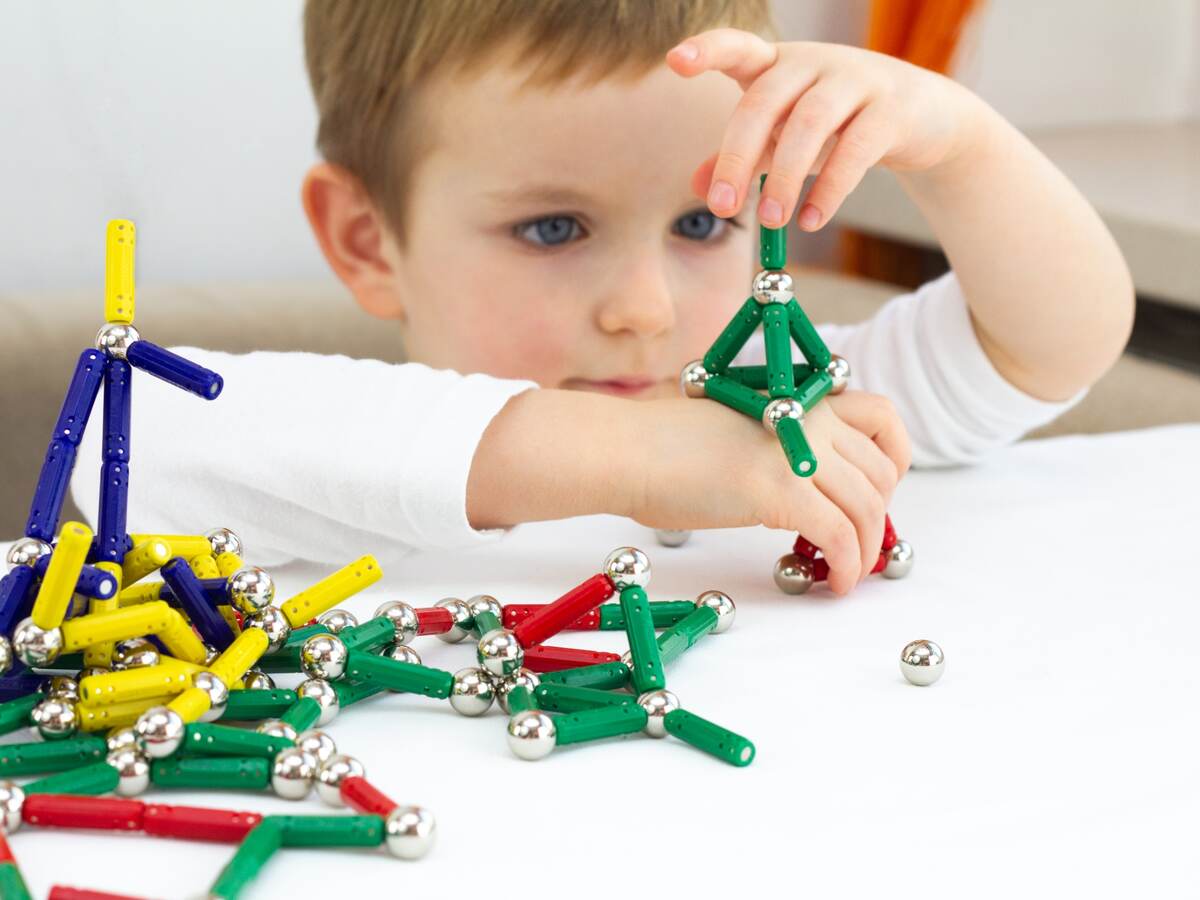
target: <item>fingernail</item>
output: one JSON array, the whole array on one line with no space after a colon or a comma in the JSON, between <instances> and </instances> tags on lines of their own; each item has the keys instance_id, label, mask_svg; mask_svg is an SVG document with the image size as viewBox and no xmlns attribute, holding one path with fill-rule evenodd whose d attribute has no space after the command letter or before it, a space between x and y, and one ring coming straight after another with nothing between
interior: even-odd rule
<instances>
[{"instance_id":1,"label":"fingernail","mask_svg":"<svg viewBox=\"0 0 1200 900\"><path fill-rule=\"evenodd\" d=\"M736 203L736 192L732 185L724 181L718 181L711 186L708 196L708 205L715 211L732 209Z\"/></svg>"},{"instance_id":2,"label":"fingernail","mask_svg":"<svg viewBox=\"0 0 1200 900\"><path fill-rule=\"evenodd\" d=\"M678 45L669 52L687 61L695 61L699 55L699 49L693 44L687 42Z\"/></svg>"},{"instance_id":3,"label":"fingernail","mask_svg":"<svg viewBox=\"0 0 1200 900\"><path fill-rule=\"evenodd\" d=\"M801 228L805 230L815 230L820 224L822 216L820 210L811 203L805 203L801 210L798 221Z\"/></svg>"},{"instance_id":4,"label":"fingernail","mask_svg":"<svg viewBox=\"0 0 1200 900\"><path fill-rule=\"evenodd\" d=\"M783 210L779 201L771 197L765 197L760 201L759 212L759 218L765 225L775 228L782 226L783 222Z\"/></svg>"}]
</instances>

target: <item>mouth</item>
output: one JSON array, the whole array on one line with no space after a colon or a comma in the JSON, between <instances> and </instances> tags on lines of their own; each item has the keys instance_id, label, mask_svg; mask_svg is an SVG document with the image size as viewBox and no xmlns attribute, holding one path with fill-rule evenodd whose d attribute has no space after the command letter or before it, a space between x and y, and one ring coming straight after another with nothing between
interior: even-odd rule
<instances>
[{"instance_id":1,"label":"mouth","mask_svg":"<svg viewBox=\"0 0 1200 900\"><path fill-rule=\"evenodd\" d=\"M617 378L598 380L577 378L569 380L564 386L570 388L607 393L618 396L627 397L635 397L649 391L662 383L662 379L643 376L630 376Z\"/></svg>"}]
</instances>

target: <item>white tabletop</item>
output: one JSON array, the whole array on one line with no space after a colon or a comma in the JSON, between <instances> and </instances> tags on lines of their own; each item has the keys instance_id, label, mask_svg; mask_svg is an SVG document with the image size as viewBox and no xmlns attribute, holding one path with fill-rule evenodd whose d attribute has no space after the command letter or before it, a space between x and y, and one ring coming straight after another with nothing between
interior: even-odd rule
<instances>
[{"instance_id":1,"label":"white tabletop","mask_svg":"<svg viewBox=\"0 0 1200 900\"><path fill-rule=\"evenodd\" d=\"M369 778L397 800L427 805L439 819L438 845L423 861L403 862L368 851L280 851L245 896L552 896L863 896L917 892L925 896L1181 896L1200 882L1194 823L1200 804L1197 727L1199 606L1197 590L1200 424L1122 434L1024 443L973 469L913 473L900 487L891 515L916 552L915 571L903 582L872 578L844 600L821 589L799 598L778 594L769 573L791 538L764 529L697 533L683 549L659 548L647 530L619 519L598 518L526 527L488 550L454 558L425 558L390 567L383 582L348 607L367 615L386 596L425 605L447 594L493 593L504 602L545 602L597 571L607 550L631 542L649 552L654 568L650 599L690 599L704 589L721 588L738 602L738 621L728 633L707 637L668 669L668 682L685 707L753 739L759 755L747 769L731 768L673 739L629 738L562 748L535 764L515 759L505 745L503 714L463 719L442 702L394 694L345 710L326 730L366 765ZM150 897L200 896L233 851L222 845L25 828L10 841L36 897L56 882ZM326 813L316 796L296 803L247 794L150 791L144 800L277 812ZM928 689L909 686L897 671L899 648L918 636L939 641L948 658L944 679ZM452 669L471 663L471 647L420 637L415 644L427 664ZM622 651L622 633L564 635L557 643ZM285 585L301 586L311 572L277 572Z\"/></svg>"}]
</instances>

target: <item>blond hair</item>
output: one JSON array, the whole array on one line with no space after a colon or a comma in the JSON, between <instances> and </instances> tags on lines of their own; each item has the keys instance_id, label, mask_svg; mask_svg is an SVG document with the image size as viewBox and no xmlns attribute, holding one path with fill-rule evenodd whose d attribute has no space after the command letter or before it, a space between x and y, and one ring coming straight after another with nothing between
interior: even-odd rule
<instances>
[{"instance_id":1,"label":"blond hair","mask_svg":"<svg viewBox=\"0 0 1200 900\"><path fill-rule=\"evenodd\" d=\"M666 51L687 37L713 27L731 27L764 33L771 31L769 0L307 0L304 17L306 63L319 118L316 145L323 158L354 173L398 240L403 238L405 210L402 200L422 151L416 104L421 82L446 71L468 71L491 59L499 48L511 46L529 66L529 84L555 84L576 75L598 79L620 72L637 76L660 64Z\"/></svg>"}]
</instances>

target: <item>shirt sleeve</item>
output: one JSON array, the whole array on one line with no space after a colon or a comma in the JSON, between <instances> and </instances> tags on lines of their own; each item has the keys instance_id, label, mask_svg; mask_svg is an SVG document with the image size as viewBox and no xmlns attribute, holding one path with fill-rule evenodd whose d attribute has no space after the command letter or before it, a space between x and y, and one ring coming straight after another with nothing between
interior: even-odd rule
<instances>
[{"instance_id":1,"label":"shirt sleeve","mask_svg":"<svg viewBox=\"0 0 1200 900\"><path fill-rule=\"evenodd\" d=\"M1011 444L1027 432L1053 420L1080 401L1087 390L1063 402L1049 402L1031 396L1011 384L996 369L979 342L958 279L950 272L913 292L893 298L869 320L853 325L820 325L818 331L832 352L851 363L851 387L886 396L893 402L911 437L914 466L930 467L976 463L994 449ZM766 357L761 340L756 340L735 360L739 364L761 363Z\"/></svg>"},{"instance_id":2,"label":"shirt sleeve","mask_svg":"<svg viewBox=\"0 0 1200 900\"><path fill-rule=\"evenodd\" d=\"M223 525L242 536L252 561L275 565L295 559L339 565L367 552L393 559L419 550L465 548L495 540L503 530L473 530L466 515L466 487L473 456L486 427L509 399L536 384L431 368L303 353L260 352L238 355L178 347L178 353L223 375L226 387L219 398L208 403L137 370L134 374L128 517L131 532L196 534ZM99 480L100 416L95 414L85 435L72 483L72 496L84 512L96 510Z\"/></svg>"}]
</instances>

